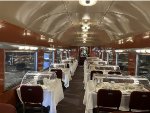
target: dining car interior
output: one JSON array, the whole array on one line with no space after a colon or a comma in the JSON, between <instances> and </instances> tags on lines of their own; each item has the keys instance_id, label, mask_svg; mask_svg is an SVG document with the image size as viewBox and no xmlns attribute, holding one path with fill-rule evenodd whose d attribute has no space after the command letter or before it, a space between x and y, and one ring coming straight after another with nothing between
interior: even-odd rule
<instances>
[{"instance_id":1,"label":"dining car interior","mask_svg":"<svg viewBox=\"0 0 150 113\"><path fill-rule=\"evenodd\" d=\"M150 1L148 0L143 1L137 0L82 0L18 0L0 1L0 113L150 113Z\"/></svg>"}]
</instances>

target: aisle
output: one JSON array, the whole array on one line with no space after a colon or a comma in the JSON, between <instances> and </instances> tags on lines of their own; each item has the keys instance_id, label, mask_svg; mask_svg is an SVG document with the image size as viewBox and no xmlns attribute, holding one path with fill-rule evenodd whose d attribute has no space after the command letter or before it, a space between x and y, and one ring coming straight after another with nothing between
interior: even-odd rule
<instances>
[{"instance_id":1,"label":"aisle","mask_svg":"<svg viewBox=\"0 0 150 113\"><path fill-rule=\"evenodd\" d=\"M83 82L83 75L84 75L83 71L83 67L80 67L78 66L72 79L70 82L70 84L69 88L65 89L64 92L65 98L58 104L57 109L57 113L84 113L85 111L85 106L83 104L84 89Z\"/></svg>"}]
</instances>

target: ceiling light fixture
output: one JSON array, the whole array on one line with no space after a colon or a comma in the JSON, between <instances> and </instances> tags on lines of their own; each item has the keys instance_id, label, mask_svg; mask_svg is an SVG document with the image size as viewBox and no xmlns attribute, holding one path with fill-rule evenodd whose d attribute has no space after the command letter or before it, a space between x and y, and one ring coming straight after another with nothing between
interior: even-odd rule
<instances>
[{"instance_id":1,"label":"ceiling light fixture","mask_svg":"<svg viewBox=\"0 0 150 113\"><path fill-rule=\"evenodd\" d=\"M79 0L79 3L83 6L92 6L96 4L97 2L97 0Z\"/></svg>"},{"instance_id":2,"label":"ceiling light fixture","mask_svg":"<svg viewBox=\"0 0 150 113\"><path fill-rule=\"evenodd\" d=\"M85 38L83 38L83 41L87 41L87 39Z\"/></svg>"},{"instance_id":3,"label":"ceiling light fixture","mask_svg":"<svg viewBox=\"0 0 150 113\"><path fill-rule=\"evenodd\" d=\"M88 25L84 25L81 27L83 31L83 29L90 29L90 26Z\"/></svg>"},{"instance_id":4,"label":"ceiling light fixture","mask_svg":"<svg viewBox=\"0 0 150 113\"><path fill-rule=\"evenodd\" d=\"M88 32L88 29L82 29L83 32Z\"/></svg>"},{"instance_id":5,"label":"ceiling light fixture","mask_svg":"<svg viewBox=\"0 0 150 113\"><path fill-rule=\"evenodd\" d=\"M83 34L82 37L87 37L88 35L87 34Z\"/></svg>"},{"instance_id":6,"label":"ceiling light fixture","mask_svg":"<svg viewBox=\"0 0 150 113\"><path fill-rule=\"evenodd\" d=\"M83 43L86 43L86 41L83 41Z\"/></svg>"}]
</instances>

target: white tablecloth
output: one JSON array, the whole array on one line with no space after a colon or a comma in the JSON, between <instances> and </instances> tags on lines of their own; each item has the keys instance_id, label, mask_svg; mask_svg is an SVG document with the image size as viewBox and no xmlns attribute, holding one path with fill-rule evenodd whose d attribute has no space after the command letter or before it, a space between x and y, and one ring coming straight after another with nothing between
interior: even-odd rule
<instances>
[{"instance_id":1,"label":"white tablecloth","mask_svg":"<svg viewBox=\"0 0 150 113\"><path fill-rule=\"evenodd\" d=\"M85 92L83 103L86 107L85 109L85 113L93 113L93 108L97 107L97 93L95 91L95 86L93 81L91 80L89 81L88 81ZM119 109L123 110L124 111L129 110L128 106L129 104L129 96L131 95L122 95L121 104Z\"/></svg>"},{"instance_id":2,"label":"white tablecloth","mask_svg":"<svg viewBox=\"0 0 150 113\"><path fill-rule=\"evenodd\" d=\"M85 88L88 81L89 81L91 77L90 78L91 74L91 71L102 71L103 73L103 75L108 75L108 72L113 70L96 70L94 65L92 68L88 69L89 68L84 68L84 81L83 82L85 86Z\"/></svg>"},{"instance_id":3,"label":"white tablecloth","mask_svg":"<svg viewBox=\"0 0 150 113\"><path fill-rule=\"evenodd\" d=\"M54 69L61 69L62 71L63 76L62 74L62 80L64 83L64 85L66 88L69 87L69 81L72 80L70 70L69 68L52 68L49 70Z\"/></svg>"},{"instance_id":4,"label":"white tablecloth","mask_svg":"<svg viewBox=\"0 0 150 113\"><path fill-rule=\"evenodd\" d=\"M69 81L72 80L70 70L69 68L61 68L62 72L63 72L63 76L62 80L64 83L64 85L66 88L69 87Z\"/></svg>"},{"instance_id":5,"label":"white tablecloth","mask_svg":"<svg viewBox=\"0 0 150 113\"><path fill-rule=\"evenodd\" d=\"M44 92L43 96L43 100L42 105L46 107L49 106L50 106L50 110L49 113L57 113L56 107L59 101L60 102L64 97L64 95L62 87L61 80L60 79L56 79L55 85L52 85L55 87L50 88L52 87L46 86L42 86L43 88L43 94ZM17 93L20 100L22 102L21 98L20 89L21 88L17 88Z\"/></svg>"}]
</instances>

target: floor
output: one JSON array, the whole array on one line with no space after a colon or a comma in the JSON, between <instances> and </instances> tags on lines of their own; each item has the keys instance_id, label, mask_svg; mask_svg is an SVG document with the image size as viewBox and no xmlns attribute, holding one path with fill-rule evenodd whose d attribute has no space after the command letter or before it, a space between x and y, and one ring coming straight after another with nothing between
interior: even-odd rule
<instances>
[{"instance_id":1,"label":"floor","mask_svg":"<svg viewBox=\"0 0 150 113\"><path fill-rule=\"evenodd\" d=\"M80 67L78 66L73 77L72 78L71 82L70 80L70 84L69 88L65 89L64 92L65 98L58 104L57 109L58 112L56 113L84 113L85 111L85 106L83 104L84 91L83 78L84 73L83 68L84 67Z\"/></svg>"}]
</instances>

